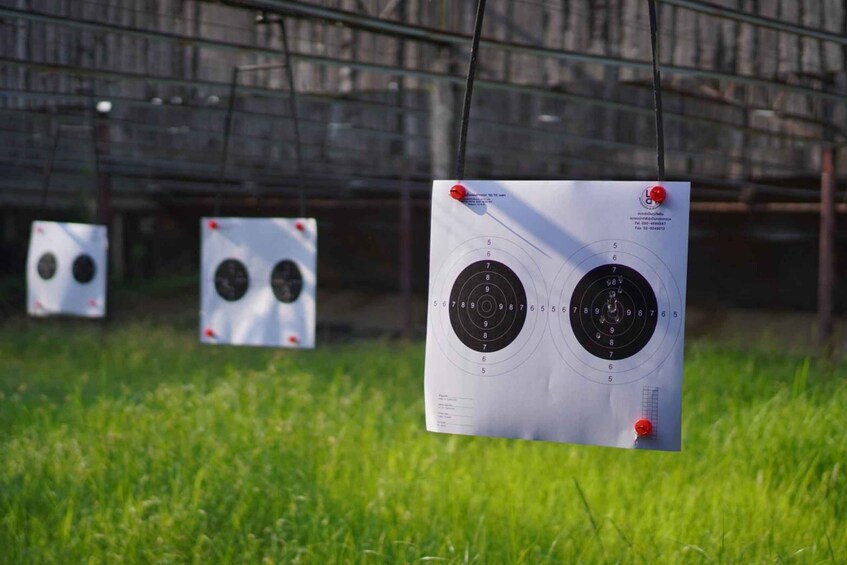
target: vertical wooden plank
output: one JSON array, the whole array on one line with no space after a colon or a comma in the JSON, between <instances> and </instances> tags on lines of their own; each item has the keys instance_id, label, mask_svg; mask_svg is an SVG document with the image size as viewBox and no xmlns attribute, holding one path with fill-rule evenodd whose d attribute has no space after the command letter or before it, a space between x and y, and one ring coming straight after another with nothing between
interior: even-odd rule
<instances>
[{"instance_id":1,"label":"vertical wooden plank","mask_svg":"<svg viewBox=\"0 0 847 565\"><path fill-rule=\"evenodd\" d=\"M833 309L834 263L835 231L835 183L834 152L832 147L824 147L822 157L819 256L818 296L818 344L827 351L831 350L833 323L832 317Z\"/></svg>"}]
</instances>

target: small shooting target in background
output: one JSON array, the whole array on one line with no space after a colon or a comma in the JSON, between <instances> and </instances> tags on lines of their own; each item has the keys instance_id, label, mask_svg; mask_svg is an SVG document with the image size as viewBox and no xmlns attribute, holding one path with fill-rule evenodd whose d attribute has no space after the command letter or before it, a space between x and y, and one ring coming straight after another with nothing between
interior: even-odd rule
<instances>
[{"instance_id":1,"label":"small shooting target in background","mask_svg":"<svg viewBox=\"0 0 847 565\"><path fill-rule=\"evenodd\" d=\"M27 312L33 316L68 315L95 318L105 317L106 305L107 227L98 225L37 221L33 223L27 263Z\"/></svg>"},{"instance_id":2,"label":"small shooting target in background","mask_svg":"<svg viewBox=\"0 0 847 565\"><path fill-rule=\"evenodd\" d=\"M201 221L201 238L202 244L200 340L205 343L283 347L313 348L315 339L316 295L317 223L312 219L225 218L205 219Z\"/></svg>"}]
</instances>

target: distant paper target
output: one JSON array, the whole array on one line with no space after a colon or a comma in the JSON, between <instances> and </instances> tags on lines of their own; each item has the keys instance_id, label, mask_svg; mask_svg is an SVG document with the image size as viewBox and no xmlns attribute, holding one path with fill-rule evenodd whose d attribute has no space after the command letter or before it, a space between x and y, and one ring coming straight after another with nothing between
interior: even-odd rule
<instances>
[{"instance_id":1,"label":"distant paper target","mask_svg":"<svg viewBox=\"0 0 847 565\"><path fill-rule=\"evenodd\" d=\"M201 223L202 254L200 339L203 343L283 347L313 348L315 339L316 301L317 224L314 219L248 218L204 218Z\"/></svg>"},{"instance_id":2,"label":"distant paper target","mask_svg":"<svg viewBox=\"0 0 847 565\"><path fill-rule=\"evenodd\" d=\"M33 222L27 264L27 312L33 316L68 315L95 318L105 317L106 305L106 274L108 241L106 227L98 225L38 221Z\"/></svg>"}]
</instances>

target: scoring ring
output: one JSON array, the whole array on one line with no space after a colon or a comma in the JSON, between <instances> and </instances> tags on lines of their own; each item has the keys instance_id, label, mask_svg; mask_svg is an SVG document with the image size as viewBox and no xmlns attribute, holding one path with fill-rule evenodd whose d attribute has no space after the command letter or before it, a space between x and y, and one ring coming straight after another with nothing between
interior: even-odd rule
<instances>
[{"instance_id":1,"label":"scoring ring","mask_svg":"<svg viewBox=\"0 0 847 565\"><path fill-rule=\"evenodd\" d=\"M503 238L485 236L471 239L455 248L432 276L430 284L430 335L443 353L457 368L469 374L479 376L496 376L513 370L529 358L540 343L546 321L542 299L548 295L540 269L531 256L518 245ZM465 309L461 308L461 297L465 297ZM496 333L484 335L489 327ZM474 314L470 313L472 301Z\"/></svg>"},{"instance_id":2,"label":"scoring ring","mask_svg":"<svg viewBox=\"0 0 847 565\"><path fill-rule=\"evenodd\" d=\"M448 304L451 326L459 340L474 351L494 353L506 347L517 338L524 325L528 306L524 287L519 278L508 266L498 261L488 260L479 260L465 267L455 280L452 287Z\"/></svg>"},{"instance_id":3,"label":"scoring ring","mask_svg":"<svg viewBox=\"0 0 847 565\"><path fill-rule=\"evenodd\" d=\"M594 356L607 361L619 361L635 355L645 347L655 331L659 315L655 293L647 280L634 268L621 264L605 264L593 268L578 281L571 296L569 307L569 315L571 328L580 345Z\"/></svg>"},{"instance_id":4,"label":"scoring ring","mask_svg":"<svg viewBox=\"0 0 847 565\"><path fill-rule=\"evenodd\" d=\"M604 384L625 384L640 380L657 369L671 354L681 334L684 311L680 292L672 273L660 258L644 246L625 240L603 240L585 246L572 255L559 271L552 288L550 304L556 306L559 312L551 315L551 328L553 341L563 360L578 374L587 379ZM610 308L610 294L596 293L589 308L590 315L584 315L584 306L580 306L584 319L574 318L574 294L579 295L586 283L605 283L614 268L625 272L630 283L627 287L633 296L621 301L621 305L636 304L651 305L655 297L655 328L645 323L640 332L648 329L649 336L631 332L639 328L626 325L629 317L624 316L618 324L627 335L640 336L641 341L632 342L629 350L609 348L610 331L603 332L604 327L594 309ZM607 347L587 347L586 337L601 343L604 338ZM594 331L588 336L579 333L589 328ZM654 297L643 294L649 288Z\"/></svg>"}]
</instances>

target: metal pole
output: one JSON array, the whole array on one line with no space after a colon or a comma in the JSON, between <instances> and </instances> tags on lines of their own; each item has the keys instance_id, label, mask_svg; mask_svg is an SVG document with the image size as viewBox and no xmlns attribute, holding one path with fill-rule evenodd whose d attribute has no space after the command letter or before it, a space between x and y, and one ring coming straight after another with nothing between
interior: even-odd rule
<instances>
[{"instance_id":1,"label":"metal pole","mask_svg":"<svg viewBox=\"0 0 847 565\"><path fill-rule=\"evenodd\" d=\"M110 172L103 170L101 159L103 155L109 156L110 150L110 133L108 121L108 113L102 113L94 110L94 123L92 127L92 141L94 149L95 163L95 170L97 182L97 196L96 223L103 225L108 225L111 218L111 204L110 200L111 184Z\"/></svg>"},{"instance_id":2,"label":"metal pole","mask_svg":"<svg viewBox=\"0 0 847 565\"><path fill-rule=\"evenodd\" d=\"M285 67L290 89L289 104L289 109L293 123L295 142L295 151L297 171L298 177L302 177L303 170L302 159L301 138L299 126L299 121L297 108L296 87L293 74L293 65L287 35L284 18L280 18L279 23L283 47L286 59ZM302 186L302 178L298 178L300 186L299 195L299 206L301 218L306 216L306 204L304 190Z\"/></svg>"},{"instance_id":3,"label":"metal pole","mask_svg":"<svg viewBox=\"0 0 847 565\"><path fill-rule=\"evenodd\" d=\"M820 219L819 254L818 297L818 342L823 349L830 351L832 346L833 314L834 263L835 231L835 184L834 153L831 146L823 149L822 159Z\"/></svg>"},{"instance_id":4,"label":"metal pole","mask_svg":"<svg viewBox=\"0 0 847 565\"><path fill-rule=\"evenodd\" d=\"M61 135L61 126L57 126L49 158L44 172L41 197L40 202L40 214L43 215L46 209L49 188L54 166L57 151Z\"/></svg>"},{"instance_id":5,"label":"metal pole","mask_svg":"<svg viewBox=\"0 0 847 565\"><path fill-rule=\"evenodd\" d=\"M239 67L233 67L230 86L228 106L225 123L225 128L220 168L218 178L218 189L215 202L214 211L214 216L220 215L223 187L225 178L228 155L228 148L231 130L237 85L238 79Z\"/></svg>"}]
</instances>

